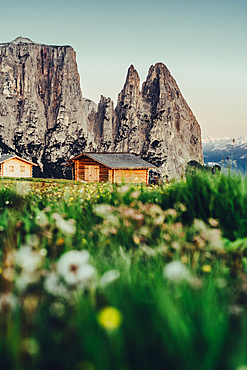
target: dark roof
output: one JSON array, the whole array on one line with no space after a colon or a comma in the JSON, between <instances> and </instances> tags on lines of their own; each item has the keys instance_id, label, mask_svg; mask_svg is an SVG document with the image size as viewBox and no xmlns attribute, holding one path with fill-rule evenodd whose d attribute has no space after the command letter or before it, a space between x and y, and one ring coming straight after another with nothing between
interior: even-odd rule
<instances>
[{"instance_id":1,"label":"dark roof","mask_svg":"<svg viewBox=\"0 0 247 370\"><path fill-rule=\"evenodd\" d=\"M156 166L151 164L148 162L135 155L128 153L109 153L107 152L105 153L85 152L75 157L70 159L69 161L74 161L72 160L78 159L85 155L102 164L110 168L156 168Z\"/></svg>"},{"instance_id":2,"label":"dark roof","mask_svg":"<svg viewBox=\"0 0 247 370\"><path fill-rule=\"evenodd\" d=\"M15 155L1 155L0 159L0 163L1 163L7 160L8 159L13 158L11 157L15 157Z\"/></svg>"},{"instance_id":3,"label":"dark roof","mask_svg":"<svg viewBox=\"0 0 247 370\"><path fill-rule=\"evenodd\" d=\"M36 166L38 165L24 158L22 158L14 154L3 154L5 155L1 155L0 159L0 163L2 163L9 159L14 158L16 158L28 163L33 165Z\"/></svg>"}]
</instances>

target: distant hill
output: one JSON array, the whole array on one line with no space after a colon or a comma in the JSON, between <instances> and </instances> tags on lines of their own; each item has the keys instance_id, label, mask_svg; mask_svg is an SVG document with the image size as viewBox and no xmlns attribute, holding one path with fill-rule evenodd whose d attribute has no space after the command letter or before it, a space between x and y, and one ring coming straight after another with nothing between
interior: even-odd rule
<instances>
[{"instance_id":1,"label":"distant hill","mask_svg":"<svg viewBox=\"0 0 247 370\"><path fill-rule=\"evenodd\" d=\"M247 171L247 137L233 138L226 137L224 138L219 138L207 136L202 138L203 153L204 159L204 163L209 165L216 164L223 165L223 160L226 167L232 164L232 168L243 172Z\"/></svg>"}]
</instances>

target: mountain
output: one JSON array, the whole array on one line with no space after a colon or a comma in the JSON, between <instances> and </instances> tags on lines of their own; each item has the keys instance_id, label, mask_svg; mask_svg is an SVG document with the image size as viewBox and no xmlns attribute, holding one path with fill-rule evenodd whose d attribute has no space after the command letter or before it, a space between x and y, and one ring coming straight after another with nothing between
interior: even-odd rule
<instances>
[{"instance_id":1,"label":"mountain","mask_svg":"<svg viewBox=\"0 0 247 370\"><path fill-rule=\"evenodd\" d=\"M208 136L202 138L203 153L204 159L205 164L210 164L215 163L220 165L229 166L232 162L232 167L240 171L245 171L247 160L247 137L233 138L226 137L224 138L217 138Z\"/></svg>"},{"instance_id":2,"label":"mountain","mask_svg":"<svg viewBox=\"0 0 247 370\"><path fill-rule=\"evenodd\" d=\"M11 151L30 159L39 165L37 176L58 177L66 176L64 164L67 159L84 151L128 151L136 154L158 166L161 174L171 177L183 174L186 163L192 159L203 163L200 126L182 95L174 79L167 68L162 62L150 67L147 78L140 90L140 78L133 65L129 68L124 86L119 95L116 107L111 99L102 96L98 104L82 96L75 52L71 46L50 46L36 43L27 38L19 37L13 41L0 45L0 149L4 154Z\"/></svg>"},{"instance_id":3,"label":"mountain","mask_svg":"<svg viewBox=\"0 0 247 370\"><path fill-rule=\"evenodd\" d=\"M80 79L76 62L76 54L71 46L48 46L35 43L28 39L19 37L12 42L0 45L0 147L4 144L17 153L38 163L40 175L59 177L63 175L61 170L63 162L78 151L95 149L94 139L88 126L86 103L83 99L80 86Z\"/></svg>"},{"instance_id":4,"label":"mountain","mask_svg":"<svg viewBox=\"0 0 247 370\"><path fill-rule=\"evenodd\" d=\"M111 151L128 151L139 155L146 160L159 167L161 171L169 177L173 177L183 174L185 163L193 159L203 163L201 144L201 132L200 127L193 114L182 95L174 79L165 65L160 62L150 67L147 78L140 91L140 79L138 73L132 64L129 68L124 86L118 97L117 105L115 109L112 100L109 98L101 97L97 112L91 114L89 118L92 124L92 128L96 135L97 148L100 150Z\"/></svg>"}]
</instances>

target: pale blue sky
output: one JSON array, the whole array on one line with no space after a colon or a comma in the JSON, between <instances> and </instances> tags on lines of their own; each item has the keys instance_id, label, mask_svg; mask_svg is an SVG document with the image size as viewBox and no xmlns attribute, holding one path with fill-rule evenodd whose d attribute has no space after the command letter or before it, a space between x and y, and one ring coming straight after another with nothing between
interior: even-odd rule
<instances>
[{"instance_id":1,"label":"pale blue sky","mask_svg":"<svg viewBox=\"0 0 247 370\"><path fill-rule=\"evenodd\" d=\"M247 136L247 29L247 0L219 0L141 0L105 0L74 0L66 1L46 0L42 1L30 0L10 0L1 2L0 42L10 41L20 35L41 43L73 46L77 54L77 61L81 78L81 85L84 96L98 102L101 94L110 97L115 101L124 83L128 67L132 63L138 71L143 83L150 65L161 61L168 67L201 126L203 135L236 137Z\"/></svg>"}]
</instances>

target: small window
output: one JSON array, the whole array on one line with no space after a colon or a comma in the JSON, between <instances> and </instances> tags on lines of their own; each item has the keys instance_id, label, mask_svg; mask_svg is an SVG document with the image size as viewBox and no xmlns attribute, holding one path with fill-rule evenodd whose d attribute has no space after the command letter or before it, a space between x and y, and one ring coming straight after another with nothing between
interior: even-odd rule
<instances>
[{"instance_id":1,"label":"small window","mask_svg":"<svg viewBox=\"0 0 247 370\"><path fill-rule=\"evenodd\" d=\"M25 172L25 166L20 166L20 172Z\"/></svg>"},{"instance_id":2,"label":"small window","mask_svg":"<svg viewBox=\"0 0 247 370\"><path fill-rule=\"evenodd\" d=\"M14 172L14 166L9 166L9 172Z\"/></svg>"}]
</instances>

